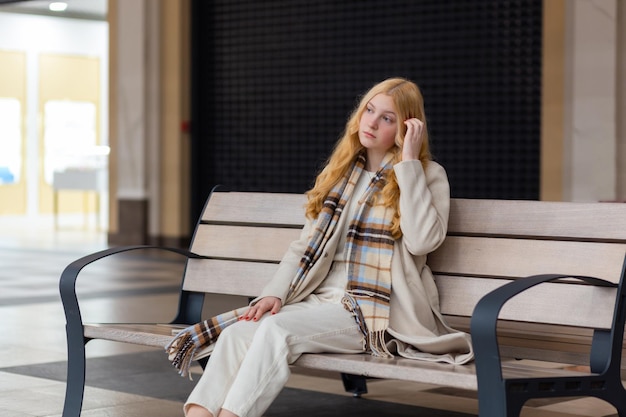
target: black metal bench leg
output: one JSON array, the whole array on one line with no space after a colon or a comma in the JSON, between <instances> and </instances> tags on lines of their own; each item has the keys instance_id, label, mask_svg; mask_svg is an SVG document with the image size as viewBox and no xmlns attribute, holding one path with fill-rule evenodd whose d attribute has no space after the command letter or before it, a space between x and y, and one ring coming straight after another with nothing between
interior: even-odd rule
<instances>
[{"instance_id":1,"label":"black metal bench leg","mask_svg":"<svg viewBox=\"0 0 626 417\"><path fill-rule=\"evenodd\" d=\"M367 389L366 377L360 375L356 375L341 373L341 375L345 391L353 394L353 397L359 398L362 394L366 394L368 392Z\"/></svg>"},{"instance_id":2,"label":"black metal bench leg","mask_svg":"<svg viewBox=\"0 0 626 417\"><path fill-rule=\"evenodd\" d=\"M608 402L616 408L619 417L626 417L626 398L625 396L621 396L612 399L606 402Z\"/></svg>"},{"instance_id":3,"label":"black metal bench leg","mask_svg":"<svg viewBox=\"0 0 626 417\"><path fill-rule=\"evenodd\" d=\"M83 338L81 333L80 339L71 340L68 336L68 351L67 374L66 393L62 417L80 417L84 395L86 370L85 345L86 341Z\"/></svg>"},{"instance_id":4,"label":"black metal bench leg","mask_svg":"<svg viewBox=\"0 0 626 417\"><path fill-rule=\"evenodd\" d=\"M509 401L507 405L507 412L506 416L509 417L519 417L522 411L523 406L525 402L526 401Z\"/></svg>"}]
</instances>

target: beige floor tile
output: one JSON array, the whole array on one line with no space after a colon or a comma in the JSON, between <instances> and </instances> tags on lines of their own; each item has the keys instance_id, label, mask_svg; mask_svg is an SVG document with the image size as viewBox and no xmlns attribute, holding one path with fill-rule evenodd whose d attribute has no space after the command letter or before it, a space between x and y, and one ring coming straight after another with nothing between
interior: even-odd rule
<instances>
[{"instance_id":1,"label":"beige floor tile","mask_svg":"<svg viewBox=\"0 0 626 417\"><path fill-rule=\"evenodd\" d=\"M8 391L4 391L0 397L0 409L23 413L27 415L38 416L43 416L51 413L60 413L62 410L63 400L63 396L60 395L61 389L65 386L59 383L50 390L50 385L25 388Z\"/></svg>"},{"instance_id":2,"label":"beige floor tile","mask_svg":"<svg viewBox=\"0 0 626 417\"><path fill-rule=\"evenodd\" d=\"M50 215L26 216L10 216L6 215L0 216L0 229L2 233L0 237L0 245L15 248L35 248L56 250L63 249L98 250L106 245L107 238L106 233L97 230L91 225L95 225L95 219L90 218L89 227L84 227L84 218L71 214L59 216L59 229L54 230L54 217Z\"/></svg>"},{"instance_id":3,"label":"beige floor tile","mask_svg":"<svg viewBox=\"0 0 626 417\"><path fill-rule=\"evenodd\" d=\"M3 417L34 417L33 415L15 411L9 410L4 409L0 408L0 416Z\"/></svg>"},{"instance_id":4,"label":"beige floor tile","mask_svg":"<svg viewBox=\"0 0 626 417\"><path fill-rule=\"evenodd\" d=\"M29 388L29 389L60 384L58 382L47 379L27 376L5 372L0 372L0 396L4 396L6 392L7 392Z\"/></svg>"},{"instance_id":5,"label":"beige floor tile","mask_svg":"<svg viewBox=\"0 0 626 417\"><path fill-rule=\"evenodd\" d=\"M573 414L565 410L558 410L560 409L551 410L529 407L524 407L521 412L520 417L581 417L581 414ZM592 415L588 415L590 416L585 417L592 417Z\"/></svg>"},{"instance_id":6,"label":"beige floor tile","mask_svg":"<svg viewBox=\"0 0 626 417\"><path fill-rule=\"evenodd\" d=\"M53 384L4 391L0 397L0 410L4 409L15 412L19 412L34 416L44 416L61 414L63 406L65 394L65 384L58 382ZM86 387L83 408L84 411L113 407L145 401L145 397L90 387Z\"/></svg>"},{"instance_id":7,"label":"beige floor tile","mask_svg":"<svg viewBox=\"0 0 626 417\"><path fill-rule=\"evenodd\" d=\"M163 400L151 399L132 403L94 409L86 410L82 412L81 417L144 417L148 416L153 417L183 417L182 404L178 402L167 401ZM61 417L61 415L57 414L44 417Z\"/></svg>"},{"instance_id":8,"label":"beige floor tile","mask_svg":"<svg viewBox=\"0 0 626 417\"><path fill-rule=\"evenodd\" d=\"M84 411L88 410L129 404L146 401L146 397L138 395L124 393L97 388L87 387L85 393L83 408Z\"/></svg>"},{"instance_id":9,"label":"beige floor tile","mask_svg":"<svg viewBox=\"0 0 626 417\"><path fill-rule=\"evenodd\" d=\"M2 368L9 367L36 364L54 362L66 360L67 356L65 352L59 352L41 347L42 348L34 348L22 345L14 344L2 344L0 347L0 356L2 359Z\"/></svg>"},{"instance_id":10,"label":"beige floor tile","mask_svg":"<svg viewBox=\"0 0 626 417\"><path fill-rule=\"evenodd\" d=\"M606 402L593 398L581 398L568 401L566 400L557 404L539 407L540 410L557 411L568 413L572 416L599 417L611 417L617 415L615 408Z\"/></svg>"}]
</instances>

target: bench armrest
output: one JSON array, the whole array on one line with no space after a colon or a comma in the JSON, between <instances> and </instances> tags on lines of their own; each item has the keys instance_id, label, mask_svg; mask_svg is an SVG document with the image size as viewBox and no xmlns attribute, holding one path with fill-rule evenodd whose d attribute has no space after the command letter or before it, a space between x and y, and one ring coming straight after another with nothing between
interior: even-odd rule
<instances>
[{"instance_id":1,"label":"bench armrest","mask_svg":"<svg viewBox=\"0 0 626 417\"><path fill-rule=\"evenodd\" d=\"M82 335L82 328L83 324L76 292L76 281L81 270L86 266L100 259L119 253L142 249L158 249L176 253L189 258L203 258L203 256L194 253L188 250L179 248L147 245L138 245L134 246L124 246L111 248L90 254L80 258L74 261L67 266L62 273L60 279L59 287L62 304L65 312L67 329L68 334L71 330Z\"/></svg>"},{"instance_id":2,"label":"bench armrest","mask_svg":"<svg viewBox=\"0 0 626 417\"><path fill-rule=\"evenodd\" d=\"M506 302L516 295L539 284L566 278L574 278L596 286L618 288L617 284L596 277L550 274L531 276L513 281L502 286L483 296L477 304L473 312L470 325L473 346L475 352L476 372L479 386L479 390L489 388L480 388L481 380L487 387L492 384L501 384L503 380L497 335L497 324L499 313Z\"/></svg>"}]
</instances>

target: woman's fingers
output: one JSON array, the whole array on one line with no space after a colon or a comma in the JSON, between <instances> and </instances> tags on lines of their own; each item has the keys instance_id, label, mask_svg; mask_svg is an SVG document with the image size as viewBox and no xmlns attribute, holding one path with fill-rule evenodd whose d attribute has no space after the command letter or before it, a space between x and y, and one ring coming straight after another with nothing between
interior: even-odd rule
<instances>
[{"instance_id":1,"label":"woman's fingers","mask_svg":"<svg viewBox=\"0 0 626 417\"><path fill-rule=\"evenodd\" d=\"M273 297L265 297L260 300L254 305L250 307L246 313L240 316L239 320L249 320L258 321L265 313L270 312L273 314L277 313L281 309L282 304L279 298Z\"/></svg>"},{"instance_id":2,"label":"woman's fingers","mask_svg":"<svg viewBox=\"0 0 626 417\"><path fill-rule=\"evenodd\" d=\"M414 159L419 159L422 142L422 135L424 126L423 122L416 118L406 120L404 123L407 127L406 136L405 134L402 156L403 154L403 160Z\"/></svg>"}]
</instances>

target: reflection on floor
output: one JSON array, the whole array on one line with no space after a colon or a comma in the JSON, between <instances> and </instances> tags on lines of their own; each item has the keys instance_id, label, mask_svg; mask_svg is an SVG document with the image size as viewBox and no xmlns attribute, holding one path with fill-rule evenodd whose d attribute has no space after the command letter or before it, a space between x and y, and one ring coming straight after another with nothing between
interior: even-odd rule
<instances>
[{"instance_id":1,"label":"reflection on floor","mask_svg":"<svg viewBox=\"0 0 626 417\"><path fill-rule=\"evenodd\" d=\"M58 294L58 278L64 267L75 258L106 247L104 233L80 227L55 230L51 221L26 221L17 218L7 219L0 218L0 328L3 335L0 339L0 417L61 416L65 385L58 377L60 363L66 360L66 350L63 313ZM176 287L183 265L178 258L160 258L149 252L136 256L124 256L86 268L78 287L86 321L114 321L128 319L135 321L167 321L172 317L176 304ZM375 400L390 403L389 415L393 415L393 404L415 405L432 409L434 413L421 415L442 415L441 410L477 415L477 403L474 393L412 383L373 380L369 382L369 392L362 401ZM131 394L93 384L87 388L83 417L132 417L136 416L171 417L182 416L181 401L155 392L156 384L148 394ZM522 417L592 416L596 417L617 415L612 407L594 399L570 399L558 402L534 401L523 411ZM293 373L288 386L321 392L345 395L337 375L319 372ZM88 357L120 359L136 352L153 352L155 350L101 341L92 341L87 346ZM241 299L214 299L209 309L217 312L240 303ZM141 368L132 378L151 389L150 369ZM338 410L337 415L351 414Z\"/></svg>"}]
</instances>

